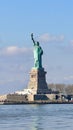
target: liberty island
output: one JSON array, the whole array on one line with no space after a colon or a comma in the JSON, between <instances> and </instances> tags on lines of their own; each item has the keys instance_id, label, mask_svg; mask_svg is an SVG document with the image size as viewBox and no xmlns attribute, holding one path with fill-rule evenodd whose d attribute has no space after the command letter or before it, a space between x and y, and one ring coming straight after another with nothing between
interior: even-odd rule
<instances>
[{"instance_id":1,"label":"liberty island","mask_svg":"<svg viewBox=\"0 0 73 130\"><path fill-rule=\"evenodd\" d=\"M26 89L19 91L17 91L11 94L8 94L0 96L0 104L30 104L41 103L39 104L44 103L44 104L47 103L69 103L65 101L67 100L62 100L64 95L60 95L62 94L58 91L55 91L51 89L49 89L49 88L46 81L46 73L47 73L42 65L42 57L44 53L42 47L41 47L39 42L34 40L33 33L31 35L31 39L33 43L33 48L34 64L32 68L31 68L29 80L27 87L28 86Z\"/></svg>"},{"instance_id":2,"label":"liberty island","mask_svg":"<svg viewBox=\"0 0 73 130\"><path fill-rule=\"evenodd\" d=\"M28 84L28 88L25 89L21 91L16 91L15 94L8 94L7 97L8 102L12 102L16 101L19 102L17 101L24 102L28 102L26 103L30 102L34 102L33 103L37 101L48 101L52 99L53 98L55 98L55 96L54 92L52 92L52 90L48 88L48 86L46 82L46 74L47 72L45 71L43 66L42 65L42 61L43 51L42 47L41 47L39 42L34 40L33 36L33 32L31 35L31 39L33 43L33 51L34 61L34 65L31 70L30 72L30 76ZM55 92L57 95L58 93L59 92Z\"/></svg>"}]
</instances>

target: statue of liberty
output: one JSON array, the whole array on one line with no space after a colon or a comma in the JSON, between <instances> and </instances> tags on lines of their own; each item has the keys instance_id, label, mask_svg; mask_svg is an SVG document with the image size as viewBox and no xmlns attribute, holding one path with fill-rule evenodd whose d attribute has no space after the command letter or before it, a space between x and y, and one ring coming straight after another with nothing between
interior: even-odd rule
<instances>
[{"instance_id":1,"label":"statue of liberty","mask_svg":"<svg viewBox=\"0 0 73 130\"><path fill-rule=\"evenodd\" d=\"M43 51L38 41L36 43L33 37L33 32L31 35L31 38L34 44L34 68L42 68L42 59Z\"/></svg>"}]
</instances>

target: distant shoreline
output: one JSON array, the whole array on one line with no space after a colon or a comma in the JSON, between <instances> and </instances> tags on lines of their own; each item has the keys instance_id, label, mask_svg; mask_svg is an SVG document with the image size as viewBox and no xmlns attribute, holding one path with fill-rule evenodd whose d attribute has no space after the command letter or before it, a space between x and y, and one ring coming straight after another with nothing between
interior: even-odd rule
<instances>
[{"instance_id":1,"label":"distant shoreline","mask_svg":"<svg viewBox=\"0 0 73 130\"><path fill-rule=\"evenodd\" d=\"M70 102L63 102L57 101L53 102L43 101L37 101L35 102L0 102L0 105L16 105L29 104L27 105L32 104L73 104L73 102L68 101Z\"/></svg>"}]
</instances>

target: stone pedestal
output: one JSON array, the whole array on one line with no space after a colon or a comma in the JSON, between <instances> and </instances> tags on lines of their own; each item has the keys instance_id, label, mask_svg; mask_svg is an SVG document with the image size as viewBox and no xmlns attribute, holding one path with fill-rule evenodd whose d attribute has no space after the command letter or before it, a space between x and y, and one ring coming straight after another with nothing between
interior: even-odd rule
<instances>
[{"instance_id":1,"label":"stone pedestal","mask_svg":"<svg viewBox=\"0 0 73 130\"><path fill-rule=\"evenodd\" d=\"M46 81L46 71L45 73L44 68L40 69L33 68L30 73L30 80L28 85L28 89L32 89L34 94L46 94L50 93L50 89L49 91Z\"/></svg>"}]
</instances>

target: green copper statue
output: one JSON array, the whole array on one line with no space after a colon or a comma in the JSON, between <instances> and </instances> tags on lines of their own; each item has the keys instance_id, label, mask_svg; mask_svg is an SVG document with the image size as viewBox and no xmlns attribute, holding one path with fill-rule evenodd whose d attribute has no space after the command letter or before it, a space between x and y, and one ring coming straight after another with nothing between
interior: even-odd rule
<instances>
[{"instance_id":1,"label":"green copper statue","mask_svg":"<svg viewBox=\"0 0 73 130\"><path fill-rule=\"evenodd\" d=\"M42 59L43 51L41 47L40 46L38 40L36 43L33 37L33 32L31 35L31 38L34 44L34 68L42 68Z\"/></svg>"}]
</instances>

